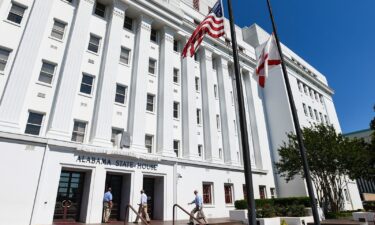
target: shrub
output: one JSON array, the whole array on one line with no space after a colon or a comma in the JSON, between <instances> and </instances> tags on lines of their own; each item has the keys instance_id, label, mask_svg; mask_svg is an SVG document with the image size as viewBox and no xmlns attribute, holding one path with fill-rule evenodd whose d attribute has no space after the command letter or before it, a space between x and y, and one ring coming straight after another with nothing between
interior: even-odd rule
<instances>
[{"instance_id":1,"label":"shrub","mask_svg":"<svg viewBox=\"0 0 375 225\"><path fill-rule=\"evenodd\" d=\"M339 212L330 212L326 213L325 218L328 219L342 219L351 218L352 216L352 211L341 211Z\"/></svg>"},{"instance_id":2,"label":"shrub","mask_svg":"<svg viewBox=\"0 0 375 225\"><path fill-rule=\"evenodd\" d=\"M274 206L270 205L266 205L268 204L265 205L261 208L257 208L256 213L257 218L270 218L275 217L277 216L276 211Z\"/></svg>"},{"instance_id":3,"label":"shrub","mask_svg":"<svg viewBox=\"0 0 375 225\"><path fill-rule=\"evenodd\" d=\"M241 210L242 209L247 209L247 201L245 200L239 200L235 201L235 209Z\"/></svg>"},{"instance_id":4,"label":"shrub","mask_svg":"<svg viewBox=\"0 0 375 225\"><path fill-rule=\"evenodd\" d=\"M375 211L375 201L364 201L363 204L364 209L367 211Z\"/></svg>"},{"instance_id":5,"label":"shrub","mask_svg":"<svg viewBox=\"0 0 375 225\"><path fill-rule=\"evenodd\" d=\"M304 205L305 207L309 207L311 206L309 197L291 197L287 198L275 198L274 200L274 204L277 205L283 206L296 205Z\"/></svg>"},{"instance_id":6,"label":"shrub","mask_svg":"<svg viewBox=\"0 0 375 225\"><path fill-rule=\"evenodd\" d=\"M286 216L295 217L301 217L306 216L306 212L305 207L304 205L291 205L287 208L286 212Z\"/></svg>"}]
</instances>

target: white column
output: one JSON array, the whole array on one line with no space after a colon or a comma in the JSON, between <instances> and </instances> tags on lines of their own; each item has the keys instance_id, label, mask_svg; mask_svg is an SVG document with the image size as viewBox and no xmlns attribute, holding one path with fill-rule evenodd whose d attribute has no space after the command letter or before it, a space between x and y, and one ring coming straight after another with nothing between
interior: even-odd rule
<instances>
[{"instance_id":1,"label":"white column","mask_svg":"<svg viewBox=\"0 0 375 225\"><path fill-rule=\"evenodd\" d=\"M231 163L237 160L232 156L232 151L235 151L236 142L234 126L233 121L235 118L235 114L233 109L232 98L230 91L232 91L232 80L229 74L228 67L228 61L220 56L218 60L217 76L220 101L220 112L221 118L223 147L224 159L225 163Z\"/></svg>"},{"instance_id":2,"label":"white column","mask_svg":"<svg viewBox=\"0 0 375 225\"><path fill-rule=\"evenodd\" d=\"M173 88L171 88L173 81L173 65L170 60L171 58L175 57L173 50L173 37L174 33L172 29L168 27L164 27L163 31L163 35L160 47L160 68L158 88L158 106L157 129L157 152L162 155L174 157L175 155L173 148Z\"/></svg>"},{"instance_id":3,"label":"white column","mask_svg":"<svg viewBox=\"0 0 375 225\"><path fill-rule=\"evenodd\" d=\"M54 1L35 0L33 7L27 10L31 10L29 18L23 18L24 20L28 19L27 23L23 23L26 25L19 47L18 52L13 52L16 56L7 82L5 86L3 96L1 97L0 114L0 125L3 131L19 132L20 126L19 121L25 102L32 77L30 72L34 71L34 68L38 59L37 55L40 49L47 24L50 20L49 16L53 5Z\"/></svg>"},{"instance_id":4,"label":"white column","mask_svg":"<svg viewBox=\"0 0 375 225\"><path fill-rule=\"evenodd\" d=\"M112 148L111 138L112 122L112 118L115 95L116 87L116 79L121 49L121 33L123 26L126 7L120 0L114 0L113 5L113 9L110 21L107 28L106 40L103 57L101 64L102 65L99 77L99 80L93 120L92 135L92 144L105 145Z\"/></svg>"},{"instance_id":5,"label":"white column","mask_svg":"<svg viewBox=\"0 0 375 225\"><path fill-rule=\"evenodd\" d=\"M47 134L48 137L70 140L71 132L69 129L72 122L72 115L75 96L77 93L78 84L81 77L81 66L84 53L88 45L89 27L88 25L93 11L94 0L80 0L76 13L69 41L70 41L64 59L61 71L59 77L59 83L55 95L54 103L52 107L51 116L49 123L49 130Z\"/></svg>"},{"instance_id":6,"label":"white column","mask_svg":"<svg viewBox=\"0 0 375 225\"><path fill-rule=\"evenodd\" d=\"M193 58L188 56L182 59L182 98L182 132L182 152L184 158L193 159L200 159L198 154L197 135L196 101L195 78L195 63Z\"/></svg>"},{"instance_id":7,"label":"white column","mask_svg":"<svg viewBox=\"0 0 375 225\"><path fill-rule=\"evenodd\" d=\"M151 27L152 19L144 15L141 15L138 20L137 32L136 33L135 47L134 62L133 67L131 84L130 91L129 113L128 120L128 131L132 136L132 146L133 150L134 150L146 153L148 151L145 147L145 122L146 110L147 88L147 79L149 60L150 39Z\"/></svg>"},{"instance_id":8,"label":"white column","mask_svg":"<svg viewBox=\"0 0 375 225\"><path fill-rule=\"evenodd\" d=\"M216 121L216 108L214 92L214 85L213 78L214 74L212 68L212 52L207 49L202 47L200 51L201 55L200 59L200 67L202 83L202 100L203 122L204 136L205 154L205 158L210 161L215 162L220 162L218 150L218 133Z\"/></svg>"}]
</instances>

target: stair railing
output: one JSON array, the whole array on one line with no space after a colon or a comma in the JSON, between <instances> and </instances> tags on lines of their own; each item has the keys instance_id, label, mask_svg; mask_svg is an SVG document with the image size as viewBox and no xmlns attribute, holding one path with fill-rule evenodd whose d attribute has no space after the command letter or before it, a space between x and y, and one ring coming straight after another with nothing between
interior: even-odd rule
<instances>
[{"instance_id":1,"label":"stair railing","mask_svg":"<svg viewBox=\"0 0 375 225\"><path fill-rule=\"evenodd\" d=\"M134 208L134 207L129 204L126 206L125 213L126 213L125 216L124 225L126 225L128 223L129 213L129 209L130 209L146 224L151 224L145 220L146 219L142 217Z\"/></svg>"},{"instance_id":2,"label":"stair railing","mask_svg":"<svg viewBox=\"0 0 375 225\"><path fill-rule=\"evenodd\" d=\"M199 223L199 225L204 225L198 218L194 217L195 216L191 214L186 210L179 205L178 204L174 204L173 207L173 225L175 225L176 208L176 207L180 208L183 212L192 217L195 221Z\"/></svg>"}]
</instances>

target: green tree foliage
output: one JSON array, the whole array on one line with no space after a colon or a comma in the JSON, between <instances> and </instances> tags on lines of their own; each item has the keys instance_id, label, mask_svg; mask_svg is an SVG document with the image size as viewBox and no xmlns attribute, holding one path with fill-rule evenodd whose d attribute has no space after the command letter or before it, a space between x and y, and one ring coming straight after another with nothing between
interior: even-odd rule
<instances>
[{"instance_id":1,"label":"green tree foliage","mask_svg":"<svg viewBox=\"0 0 375 225\"><path fill-rule=\"evenodd\" d=\"M310 169L312 180L317 193L317 198L319 203L323 208L325 212L331 211L336 212L341 211L344 201L344 190L347 186L349 179L355 179L361 177L368 177L370 173L370 151L362 139L349 139L344 137L336 132L333 126L327 126L321 124L308 128L304 128L302 132L306 150L307 158ZM292 180L297 176L304 176L302 164L296 134L290 133L287 135L288 139L278 150L280 157L279 161L276 165L277 172L288 181Z\"/></svg>"}]
</instances>

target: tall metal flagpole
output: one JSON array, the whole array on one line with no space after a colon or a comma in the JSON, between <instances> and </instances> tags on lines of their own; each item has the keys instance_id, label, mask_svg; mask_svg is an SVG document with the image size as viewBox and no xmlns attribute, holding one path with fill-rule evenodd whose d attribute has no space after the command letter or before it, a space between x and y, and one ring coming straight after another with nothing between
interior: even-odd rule
<instances>
[{"instance_id":1,"label":"tall metal flagpole","mask_svg":"<svg viewBox=\"0 0 375 225\"><path fill-rule=\"evenodd\" d=\"M228 7L230 24L232 43L233 55L235 74L236 87L238 100L239 116L239 120L241 136L242 147L244 166L244 171L246 186L247 197L248 207L248 219L249 225L256 225L255 202L254 198L253 185L251 165L249 149L249 144L247 128L245 109L244 105L243 88L240 75L240 70L238 58L238 53L236 37L234 22L232 11L232 5L231 0L228 0Z\"/></svg>"},{"instance_id":2,"label":"tall metal flagpole","mask_svg":"<svg viewBox=\"0 0 375 225\"><path fill-rule=\"evenodd\" d=\"M291 89L286 67L284 61L284 59L281 47L277 33L277 31L271 7L270 0L267 0L268 7L270 16L277 45L279 54L281 59L281 64L284 78L290 104L290 108L292 112L293 120L299 145L299 148L302 160L304 172L310 200L312 207L312 211L315 225L320 225L319 215L318 213L316 201L311 178L308 164L305 149L301 132L300 125L295 105Z\"/></svg>"}]
</instances>

